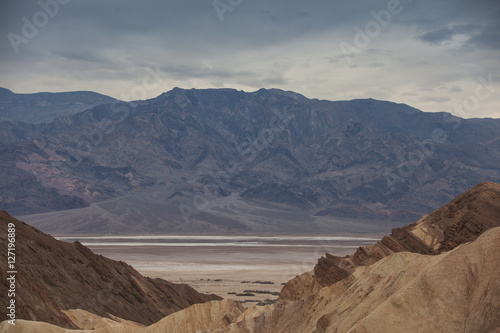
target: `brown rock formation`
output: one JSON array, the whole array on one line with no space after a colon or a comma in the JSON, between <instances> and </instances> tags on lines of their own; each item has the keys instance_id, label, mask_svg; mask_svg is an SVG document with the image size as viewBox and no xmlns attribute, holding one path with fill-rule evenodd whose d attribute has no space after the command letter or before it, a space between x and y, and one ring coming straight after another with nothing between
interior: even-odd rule
<instances>
[{"instance_id":1,"label":"brown rock formation","mask_svg":"<svg viewBox=\"0 0 500 333\"><path fill-rule=\"evenodd\" d=\"M6 211L0 211L0 234L1 244L7 244L7 225L14 222L16 231L15 251L16 255L16 299L17 318L51 323L68 328L77 328L62 310L82 309L102 317L110 318L114 316L146 325L156 322L166 316L196 303L201 303L220 298L214 295L203 295L186 285L176 284L160 279L153 279L142 276L133 268L125 263L112 260L96 254L78 242L72 243L62 242L12 217ZM7 256L0 257L0 283L2 296L0 300L0 316L6 319L7 293L7 282L6 278Z\"/></svg>"},{"instance_id":2,"label":"brown rock formation","mask_svg":"<svg viewBox=\"0 0 500 333\"><path fill-rule=\"evenodd\" d=\"M500 225L500 183L486 182L478 185L463 193L446 205L423 217L417 222L406 227L393 229L391 235L384 238L376 244L359 248L354 254L343 257L339 257L328 254L324 257L320 258L312 273L306 273L288 282L283 289L279 300L299 300L306 296L311 295L317 290L344 279L358 267L371 265L395 252L410 252L429 255L441 253L452 249L461 244L474 240L486 230Z\"/></svg>"}]
</instances>

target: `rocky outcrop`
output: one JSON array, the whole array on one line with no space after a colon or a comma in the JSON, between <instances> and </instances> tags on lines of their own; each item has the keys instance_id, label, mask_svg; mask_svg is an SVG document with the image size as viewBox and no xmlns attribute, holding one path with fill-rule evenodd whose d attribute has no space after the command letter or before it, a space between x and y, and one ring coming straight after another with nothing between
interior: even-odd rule
<instances>
[{"instance_id":1,"label":"rocky outcrop","mask_svg":"<svg viewBox=\"0 0 500 333\"><path fill-rule=\"evenodd\" d=\"M407 227L398 229L375 245L361 248L353 255L341 258L328 255L320 260L314 271L306 273L290 281L276 304L244 309L237 301L225 300L196 304L170 315L147 327L122 320L130 318L119 316L115 313L96 316L74 307L63 312L73 325L97 333L148 333L165 332L188 333L282 333L294 332L309 333L332 332L339 333L390 332L500 332L500 184L482 183L464 193L448 204ZM45 323L19 320L14 327L5 321L0 324L0 330L9 333L25 332L70 333L67 329ZM118 293L113 300L114 310L129 306L130 299ZM67 244L64 250L71 254L74 247L87 257L90 251L78 244ZM40 252L50 249L55 255L54 259L61 258L51 239ZM141 281L138 285L141 294L150 292ZM59 285L59 296L67 296L67 289ZM37 230L21 224L19 228L40 234ZM74 263L66 262L66 274L70 274ZM128 288L129 297L142 297ZM51 295L44 293L42 301L46 302ZM99 259L96 255L94 265L99 266ZM106 271L97 270L107 279ZM58 276L51 283L65 279ZM77 260L83 260L78 256L71 256ZM56 269L52 274L61 274ZM121 284L112 284L116 289ZM22 250L31 253L27 247ZM43 281L39 274L36 279ZM31 236L25 231L23 236Z\"/></svg>"},{"instance_id":2,"label":"rocky outcrop","mask_svg":"<svg viewBox=\"0 0 500 333\"><path fill-rule=\"evenodd\" d=\"M230 324L235 321L241 316L245 309L239 302L231 300L224 300L220 301L214 301L207 303L194 305L182 311L169 316L155 324L143 329L144 333L163 332L198 332L202 330L217 330L226 327Z\"/></svg>"},{"instance_id":3,"label":"rocky outcrop","mask_svg":"<svg viewBox=\"0 0 500 333\"><path fill-rule=\"evenodd\" d=\"M500 225L500 184L489 182L478 185L465 192L446 205L423 217L417 222L406 227L393 229L391 235L383 238L376 244L358 248L354 254L343 257L333 256L329 254L319 259L312 272L306 273L290 281L283 287L279 300L298 300L314 293L319 288L326 287L347 277L359 266L369 266L395 252L409 252L430 255L438 254L453 249L459 245L474 240L486 230Z\"/></svg>"},{"instance_id":4,"label":"rocky outcrop","mask_svg":"<svg viewBox=\"0 0 500 333\"><path fill-rule=\"evenodd\" d=\"M15 224L16 282L16 299L17 318L50 323L69 328L77 327L63 310L81 309L102 317L109 318L116 317L146 325L154 323L166 316L196 303L201 303L220 298L214 295L205 295L199 293L187 285L173 283L160 279L153 279L141 276L135 269L123 262L115 261L93 253L90 249L77 242L73 243L62 242L12 217L6 211L0 211L0 238L2 244L7 244L7 229L9 223ZM8 284L6 270L2 268L0 275L2 294L7 295ZM2 296L0 303L0 316L6 319L7 297ZM0 256L0 267L7 267L7 255Z\"/></svg>"}]
</instances>

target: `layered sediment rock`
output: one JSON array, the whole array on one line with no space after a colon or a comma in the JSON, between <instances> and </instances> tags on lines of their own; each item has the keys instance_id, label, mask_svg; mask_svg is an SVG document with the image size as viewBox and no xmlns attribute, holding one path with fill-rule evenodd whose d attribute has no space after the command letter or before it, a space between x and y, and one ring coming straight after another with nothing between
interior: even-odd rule
<instances>
[{"instance_id":1,"label":"layered sediment rock","mask_svg":"<svg viewBox=\"0 0 500 333\"><path fill-rule=\"evenodd\" d=\"M500 225L500 184L488 182L478 185L463 193L446 205L423 217L417 222L406 227L393 229L391 235L383 238L376 244L359 248L354 254L343 257L339 257L328 254L318 260L318 264L314 267L313 272L306 273L288 282L283 289L279 300L298 300L312 294L322 288L344 279L358 267L371 265L395 252L409 252L430 255L442 253L453 249L461 244L474 240L486 230Z\"/></svg>"},{"instance_id":2,"label":"layered sediment rock","mask_svg":"<svg viewBox=\"0 0 500 333\"><path fill-rule=\"evenodd\" d=\"M370 266L359 266L348 277L296 302L283 301L256 316L246 316L221 330L208 330L203 333L279 332L338 332L395 332L498 332L500 326L500 228L495 228L486 232L475 241L464 245L448 252L433 256L404 252L395 253Z\"/></svg>"}]
</instances>

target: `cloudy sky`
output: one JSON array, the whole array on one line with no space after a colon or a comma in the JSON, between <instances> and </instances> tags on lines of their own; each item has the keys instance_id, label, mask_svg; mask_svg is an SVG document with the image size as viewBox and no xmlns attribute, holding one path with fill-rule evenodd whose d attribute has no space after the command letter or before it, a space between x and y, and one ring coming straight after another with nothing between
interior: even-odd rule
<instances>
[{"instance_id":1,"label":"cloudy sky","mask_svg":"<svg viewBox=\"0 0 500 333\"><path fill-rule=\"evenodd\" d=\"M154 97L175 87L190 88L225 87L253 91L263 88L278 88L298 92L310 98L341 100L372 98L409 104L424 111L447 111L462 117L500 117L500 1L496 0L271 0L106 0L0 0L0 86L19 93L92 90L124 100Z\"/></svg>"}]
</instances>

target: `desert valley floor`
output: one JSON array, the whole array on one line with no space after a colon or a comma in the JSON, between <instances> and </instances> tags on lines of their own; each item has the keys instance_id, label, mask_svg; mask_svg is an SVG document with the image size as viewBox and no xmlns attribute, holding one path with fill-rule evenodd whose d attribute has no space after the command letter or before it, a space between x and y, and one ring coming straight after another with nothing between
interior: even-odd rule
<instances>
[{"instance_id":1,"label":"desert valley floor","mask_svg":"<svg viewBox=\"0 0 500 333\"><path fill-rule=\"evenodd\" d=\"M222 297L234 299L249 305L276 299L283 283L304 272L312 269L319 258L327 252L334 255L343 256L354 252L358 247L376 243L384 234L338 234L334 235L169 235L103 236L60 236L55 238L65 241L77 240L95 252L112 259L123 261L131 265L145 276L162 278L173 282L186 283L203 293L213 293Z\"/></svg>"}]
</instances>

